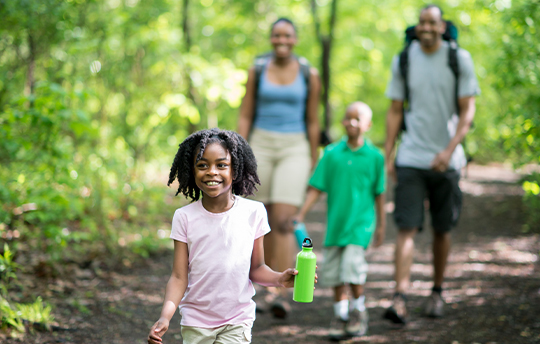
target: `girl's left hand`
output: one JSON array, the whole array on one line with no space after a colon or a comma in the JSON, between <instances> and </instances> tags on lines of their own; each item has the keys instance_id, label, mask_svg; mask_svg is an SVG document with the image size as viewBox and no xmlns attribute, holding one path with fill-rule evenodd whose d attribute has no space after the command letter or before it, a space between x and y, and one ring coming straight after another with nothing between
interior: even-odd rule
<instances>
[{"instance_id":1,"label":"girl's left hand","mask_svg":"<svg viewBox=\"0 0 540 344\"><path fill-rule=\"evenodd\" d=\"M286 288L290 288L294 287L294 276L298 274L298 271L292 268L289 268L282 272L278 280L278 282L281 286ZM319 275L315 274L315 285L318 281L318 276Z\"/></svg>"},{"instance_id":2,"label":"girl's left hand","mask_svg":"<svg viewBox=\"0 0 540 344\"><path fill-rule=\"evenodd\" d=\"M278 277L278 282L281 287L290 288L294 287L294 276L298 274L298 271L293 268L288 268L280 274L279 279Z\"/></svg>"}]
</instances>

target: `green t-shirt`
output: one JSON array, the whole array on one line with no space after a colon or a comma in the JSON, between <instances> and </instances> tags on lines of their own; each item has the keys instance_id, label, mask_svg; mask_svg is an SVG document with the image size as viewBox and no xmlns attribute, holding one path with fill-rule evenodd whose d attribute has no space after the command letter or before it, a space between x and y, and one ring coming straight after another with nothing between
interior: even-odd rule
<instances>
[{"instance_id":1,"label":"green t-shirt","mask_svg":"<svg viewBox=\"0 0 540 344\"><path fill-rule=\"evenodd\" d=\"M350 244L358 245L366 248L369 244L376 225L375 198L385 191L385 182L384 157L372 143L366 139L363 146L353 152L349 147L346 138L326 147L320 160L309 182L310 186L327 193L328 216L327 223L327 229L324 246L338 246L343 247Z\"/></svg>"}]
</instances>

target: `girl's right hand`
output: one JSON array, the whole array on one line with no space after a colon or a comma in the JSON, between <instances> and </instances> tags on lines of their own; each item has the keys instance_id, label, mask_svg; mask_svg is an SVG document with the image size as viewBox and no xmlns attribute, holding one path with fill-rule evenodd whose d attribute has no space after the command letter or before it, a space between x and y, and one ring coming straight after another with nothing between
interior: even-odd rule
<instances>
[{"instance_id":1,"label":"girl's right hand","mask_svg":"<svg viewBox=\"0 0 540 344\"><path fill-rule=\"evenodd\" d=\"M161 344L162 342L162 337L168 329L169 325L169 320L165 318L160 318L152 327L149 334L148 339L148 344Z\"/></svg>"}]
</instances>

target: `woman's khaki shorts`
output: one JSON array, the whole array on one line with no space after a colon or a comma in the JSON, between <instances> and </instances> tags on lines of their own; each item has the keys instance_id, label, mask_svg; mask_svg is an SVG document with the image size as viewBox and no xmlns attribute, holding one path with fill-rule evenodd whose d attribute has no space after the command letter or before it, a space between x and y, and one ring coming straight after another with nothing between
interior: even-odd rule
<instances>
[{"instance_id":1,"label":"woman's khaki shorts","mask_svg":"<svg viewBox=\"0 0 540 344\"><path fill-rule=\"evenodd\" d=\"M345 284L365 285L368 269L368 264L365 258L365 250L362 246L354 245L348 245L344 247L329 246L323 248L323 261L319 274L320 278L319 283L322 287L333 287Z\"/></svg>"},{"instance_id":2,"label":"woman's khaki shorts","mask_svg":"<svg viewBox=\"0 0 540 344\"><path fill-rule=\"evenodd\" d=\"M251 134L249 142L257 161L258 166L257 170L261 183L256 194L251 198L266 204L274 204L279 203L300 206L303 202L306 190L311 167L310 150L305 133L280 133L267 131L259 129L254 129Z\"/></svg>"},{"instance_id":3,"label":"woman's khaki shorts","mask_svg":"<svg viewBox=\"0 0 540 344\"><path fill-rule=\"evenodd\" d=\"M205 328L185 326L180 327L184 344L221 344L244 343L251 343L251 327L244 325L226 325L216 328Z\"/></svg>"}]
</instances>

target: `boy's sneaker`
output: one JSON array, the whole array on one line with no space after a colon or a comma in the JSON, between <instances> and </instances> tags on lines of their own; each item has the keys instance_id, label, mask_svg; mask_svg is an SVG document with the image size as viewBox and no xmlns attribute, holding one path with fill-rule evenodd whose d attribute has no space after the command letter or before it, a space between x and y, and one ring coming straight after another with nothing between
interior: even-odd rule
<instances>
[{"instance_id":1,"label":"boy's sneaker","mask_svg":"<svg viewBox=\"0 0 540 344\"><path fill-rule=\"evenodd\" d=\"M349 314L349 321L346 326L346 333L350 336L362 336L366 334L368 329L368 322L369 318L367 308L363 311L359 311L358 309L353 309Z\"/></svg>"},{"instance_id":2,"label":"boy's sneaker","mask_svg":"<svg viewBox=\"0 0 540 344\"><path fill-rule=\"evenodd\" d=\"M348 321L344 320L339 317L334 317L330 324L329 332L329 336L330 340L337 341L344 339L347 337L346 328Z\"/></svg>"},{"instance_id":3,"label":"boy's sneaker","mask_svg":"<svg viewBox=\"0 0 540 344\"><path fill-rule=\"evenodd\" d=\"M388 319L397 324L406 324L407 313L406 304L406 300L404 296L400 293L396 293L393 298L393 302L392 306L387 309L384 315L384 318Z\"/></svg>"},{"instance_id":4,"label":"boy's sneaker","mask_svg":"<svg viewBox=\"0 0 540 344\"><path fill-rule=\"evenodd\" d=\"M444 314L444 305L445 303L440 293L436 292L433 292L429 297L426 303L425 310L425 315L429 317L438 318L443 316Z\"/></svg>"}]
</instances>

